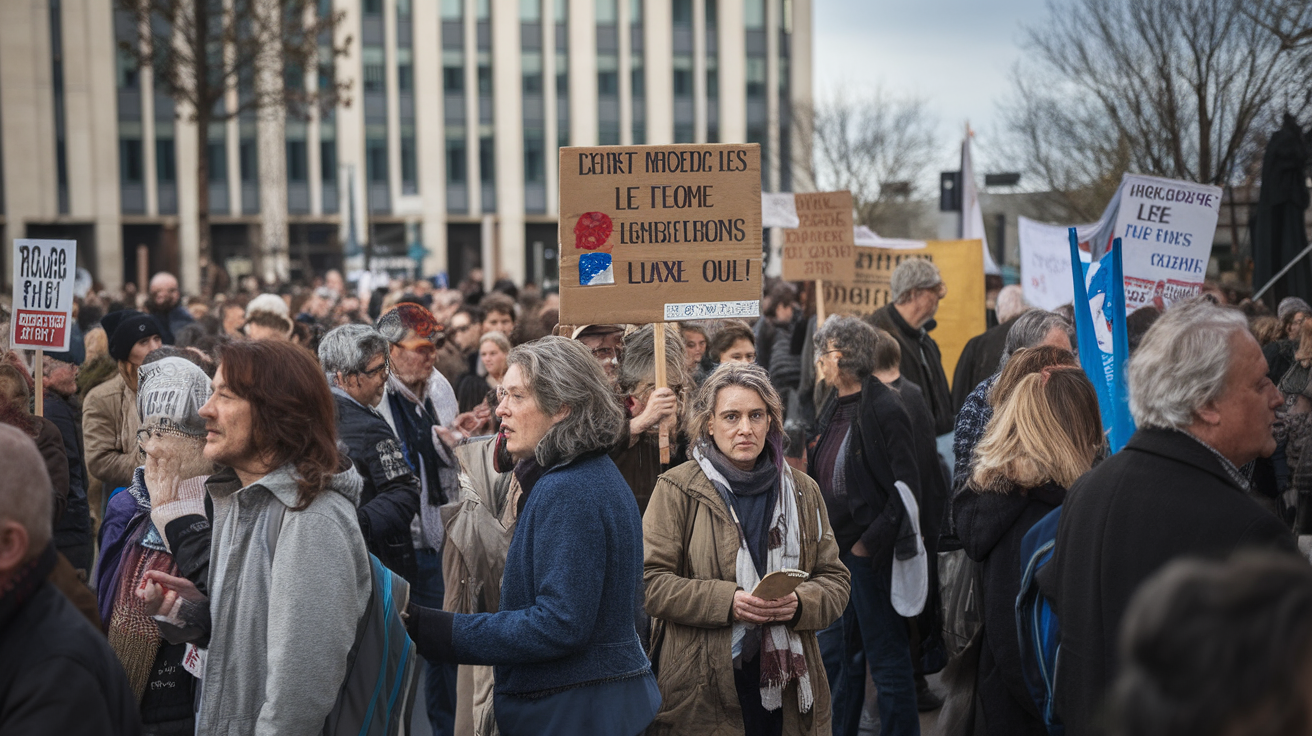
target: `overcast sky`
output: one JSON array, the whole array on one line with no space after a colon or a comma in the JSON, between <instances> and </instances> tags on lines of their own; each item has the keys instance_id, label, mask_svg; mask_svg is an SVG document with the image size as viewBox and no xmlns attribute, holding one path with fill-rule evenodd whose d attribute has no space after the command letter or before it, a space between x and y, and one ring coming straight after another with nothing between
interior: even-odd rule
<instances>
[{"instance_id":1,"label":"overcast sky","mask_svg":"<svg viewBox=\"0 0 1312 736\"><path fill-rule=\"evenodd\" d=\"M996 169L999 165L990 154L990 140L998 135L998 103L1011 91L1011 69L1022 54L1023 25L1038 25L1047 14L1043 0L813 0L814 18L815 82L818 101L840 88L848 95L880 87L890 94L920 96L939 120L940 144L944 151L942 169L956 168L961 134L967 119L976 132L975 155L977 171Z\"/></svg>"}]
</instances>

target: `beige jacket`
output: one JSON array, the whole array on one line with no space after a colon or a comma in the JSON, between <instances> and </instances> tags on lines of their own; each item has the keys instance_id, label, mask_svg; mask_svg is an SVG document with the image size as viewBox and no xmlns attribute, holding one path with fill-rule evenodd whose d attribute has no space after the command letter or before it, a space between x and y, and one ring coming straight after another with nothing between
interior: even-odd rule
<instances>
[{"instance_id":1,"label":"beige jacket","mask_svg":"<svg viewBox=\"0 0 1312 736\"><path fill-rule=\"evenodd\" d=\"M93 389L87 394L83 407L83 428L86 464L89 473L104 484L106 494L118 487L131 486L135 469L142 464L138 451L136 435L140 426L135 387L128 387L121 374L117 372L113 377Z\"/></svg>"},{"instance_id":2,"label":"beige jacket","mask_svg":"<svg viewBox=\"0 0 1312 736\"><path fill-rule=\"evenodd\" d=\"M643 520L646 612L664 623L664 637L657 659L661 709L646 734L742 735L744 728L734 678L731 649L733 595L740 587L736 582L738 535L728 509L695 460L664 473L658 480ZM847 604L851 575L839 559L839 552L817 484L803 473L794 470L802 546L799 567L811 574L796 590L802 610L793 628L801 637L815 702L808 713L800 713L795 683L784 692L784 735L830 733L830 695L816 634L839 618Z\"/></svg>"}]
</instances>

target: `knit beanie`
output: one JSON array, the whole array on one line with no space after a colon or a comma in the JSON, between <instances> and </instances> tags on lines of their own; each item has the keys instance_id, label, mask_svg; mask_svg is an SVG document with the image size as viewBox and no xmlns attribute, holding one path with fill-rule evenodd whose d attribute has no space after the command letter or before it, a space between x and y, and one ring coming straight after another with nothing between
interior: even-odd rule
<instances>
[{"instance_id":1,"label":"knit beanie","mask_svg":"<svg viewBox=\"0 0 1312 736\"><path fill-rule=\"evenodd\" d=\"M205 421L199 414L199 409L206 403L211 393L210 379L199 367L190 361L179 357L168 357L142 366L139 370L139 386L137 402L142 427L158 428L198 438L206 437Z\"/></svg>"},{"instance_id":2,"label":"knit beanie","mask_svg":"<svg viewBox=\"0 0 1312 736\"><path fill-rule=\"evenodd\" d=\"M110 356L119 362L128 360L134 345L143 338L162 335L158 322L150 315L131 310L120 310L106 315L100 320L108 339L108 351Z\"/></svg>"}]
</instances>

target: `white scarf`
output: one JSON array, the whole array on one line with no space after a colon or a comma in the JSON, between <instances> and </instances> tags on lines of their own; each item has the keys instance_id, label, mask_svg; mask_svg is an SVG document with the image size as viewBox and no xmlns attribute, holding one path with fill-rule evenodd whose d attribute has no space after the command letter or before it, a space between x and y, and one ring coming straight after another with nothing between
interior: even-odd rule
<instances>
[{"instance_id":1,"label":"white scarf","mask_svg":"<svg viewBox=\"0 0 1312 736\"><path fill-rule=\"evenodd\" d=\"M761 633L761 668L762 672L761 701L765 710L774 711L782 707L783 692L791 680L798 680L799 712L808 713L813 705L814 694L800 637L785 624L766 625ZM801 552L800 525L795 486L791 467L785 463L780 474L780 486L771 523L771 538L777 531L784 544L768 549L766 565L767 573L799 566ZM725 501L738 532L739 544L736 557L736 582L749 594L760 581L741 524L733 507L724 496L732 490L727 480L714 466L698 446L692 452L694 458ZM732 635L732 653L735 660L740 657L744 637L749 627L756 628L756 624L734 621Z\"/></svg>"}]
</instances>

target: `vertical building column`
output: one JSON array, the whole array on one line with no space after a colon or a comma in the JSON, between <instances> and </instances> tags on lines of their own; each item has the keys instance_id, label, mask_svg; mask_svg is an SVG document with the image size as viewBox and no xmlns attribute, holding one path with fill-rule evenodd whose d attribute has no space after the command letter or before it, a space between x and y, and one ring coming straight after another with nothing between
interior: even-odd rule
<instances>
[{"instance_id":1,"label":"vertical building column","mask_svg":"<svg viewBox=\"0 0 1312 736\"><path fill-rule=\"evenodd\" d=\"M323 215L322 179L321 130L319 105L311 105L308 114L306 140L306 157L309 195L310 199L310 214L317 217ZM318 93L318 70L317 65L320 60L316 57L316 63L305 70L304 85L309 95L313 96ZM314 16L314 8L306 8L307 24Z\"/></svg>"},{"instance_id":2,"label":"vertical building column","mask_svg":"<svg viewBox=\"0 0 1312 736\"><path fill-rule=\"evenodd\" d=\"M58 204L55 159L54 120L51 74L48 9L44 2L0 2L0 121L4 126L2 139L7 227L4 240L5 271L9 271L10 257L9 250L13 237L25 237L25 225L31 221L54 218L58 215Z\"/></svg>"},{"instance_id":3,"label":"vertical building column","mask_svg":"<svg viewBox=\"0 0 1312 736\"><path fill-rule=\"evenodd\" d=\"M673 27L672 8L670 0L645 0L644 5L644 36L647 123L647 144L671 144L674 138L673 106Z\"/></svg>"},{"instance_id":4,"label":"vertical building column","mask_svg":"<svg viewBox=\"0 0 1312 736\"><path fill-rule=\"evenodd\" d=\"M500 267L511 279L520 284L524 281L526 269L524 220L525 199L524 186L524 152L520 20L514 4L500 3L493 8L491 20L492 39L496 206L499 223L498 239Z\"/></svg>"},{"instance_id":5,"label":"vertical building column","mask_svg":"<svg viewBox=\"0 0 1312 736\"><path fill-rule=\"evenodd\" d=\"M812 139L814 99L813 94L813 38L812 0L792 0L793 19L793 31L791 35L790 82L794 123L791 127L793 160L805 164L791 168L795 191L814 191L816 185L812 177Z\"/></svg>"},{"instance_id":6,"label":"vertical building column","mask_svg":"<svg viewBox=\"0 0 1312 736\"><path fill-rule=\"evenodd\" d=\"M543 0L542 22L543 34L543 84L545 157L546 197L546 214L551 215L558 215L559 122L556 83L556 27L554 2L560 2L564 0Z\"/></svg>"},{"instance_id":7,"label":"vertical building column","mask_svg":"<svg viewBox=\"0 0 1312 736\"><path fill-rule=\"evenodd\" d=\"M721 143L740 143L746 140L747 127L746 114L746 48L744 4L743 0L718 0L718 50L720 85L719 90L719 114Z\"/></svg>"},{"instance_id":8,"label":"vertical building column","mask_svg":"<svg viewBox=\"0 0 1312 736\"><path fill-rule=\"evenodd\" d=\"M384 0L383 5L384 48L386 49L385 78L386 102L386 128L388 159L388 177L389 199L394 213L398 211L398 203L402 193L401 178L399 87L397 64L397 33L396 0Z\"/></svg>"},{"instance_id":9,"label":"vertical building column","mask_svg":"<svg viewBox=\"0 0 1312 736\"><path fill-rule=\"evenodd\" d=\"M334 45L341 46L349 41L345 54L336 59L335 74L338 82L346 81L345 95L354 102L350 107L338 106L335 112L337 151L339 168L338 179L341 242L345 245L348 241L353 221L357 243L362 246L368 240L366 173L363 159L364 143L363 79L363 67L361 51L361 11L360 0L334 0L334 11L346 11L334 34Z\"/></svg>"},{"instance_id":10,"label":"vertical building column","mask_svg":"<svg viewBox=\"0 0 1312 736\"><path fill-rule=\"evenodd\" d=\"M693 86L694 108L694 140L699 143L705 143L707 139L708 95L707 85L706 20L705 0L693 0Z\"/></svg>"},{"instance_id":11,"label":"vertical building column","mask_svg":"<svg viewBox=\"0 0 1312 736\"><path fill-rule=\"evenodd\" d=\"M632 52L632 8L629 0L617 0L617 16L616 20L617 36L618 74L620 142L621 145L633 145L633 119ZM644 0L643 7L651 0Z\"/></svg>"},{"instance_id":12,"label":"vertical building column","mask_svg":"<svg viewBox=\"0 0 1312 736\"><path fill-rule=\"evenodd\" d=\"M198 293L202 286L200 282L198 204L198 146L204 135L192 119L192 108L186 104L178 104L175 109L175 134L177 190L178 194L179 252L181 265L180 282L183 292Z\"/></svg>"},{"instance_id":13,"label":"vertical building column","mask_svg":"<svg viewBox=\"0 0 1312 736\"><path fill-rule=\"evenodd\" d=\"M140 71L140 82L141 96L143 181L145 189L145 215L150 216L157 216L159 211L158 204L158 184L156 175L158 170L156 159L156 140L153 67L142 67ZM74 185L70 179L70 188Z\"/></svg>"},{"instance_id":14,"label":"vertical building column","mask_svg":"<svg viewBox=\"0 0 1312 736\"><path fill-rule=\"evenodd\" d=\"M258 109L256 128L261 234L261 252L262 276L265 281L286 281L290 275L287 216L286 125L286 111L281 105ZM281 4L276 0L261 0L256 7L269 34L262 45L254 83L257 93L282 98L284 81L283 61L281 55Z\"/></svg>"},{"instance_id":15,"label":"vertical building column","mask_svg":"<svg viewBox=\"0 0 1312 736\"><path fill-rule=\"evenodd\" d=\"M480 97L478 79L477 0L464 0L463 22L464 26L466 135L468 208L468 213L472 216L478 216L482 211L480 156L479 113ZM490 267L490 261L485 260L484 264L485 269Z\"/></svg>"},{"instance_id":16,"label":"vertical building column","mask_svg":"<svg viewBox=\"0 0 1312 736\"><path fill-rule=\"evenodd\" d=\"M419 188L422 205L422 240L427 252L420 272L425 276L431 276L447 270L447 258L444 107L442 77L441 21L436 2L417 2L412 4L412 20L415 37L420 39L435 38L437 43L423 42L414 44L414 92L417 131L425 131L427 135L417 135Z\"/></svg>"},{"instance_id":17,"label":"vertical building column","mask_svg":"<svg viewBox=\"0 0 1312 736\"><path fill-rule=\"evenodd\" d=\"M768 146L769 152L767 158L769 166L767 177L769 191L778 191L780 183L780 150L779 127L780 112L779 97L779 54L782 5L782 0L766 0L766 104L767 136L763 145Z\"/></svg>"},{"instance_id":18,"label":"vertical building column","mask_svg":"<svg viewBox=\"0 0 1312 736\"><path fill-rule=\"evenodd\" d=\"M569 39L569 62L570 144L576 146L596 146L598 139L598 125L595 0L570 0L568 17Z\"/></svg>"}]
</instances>

